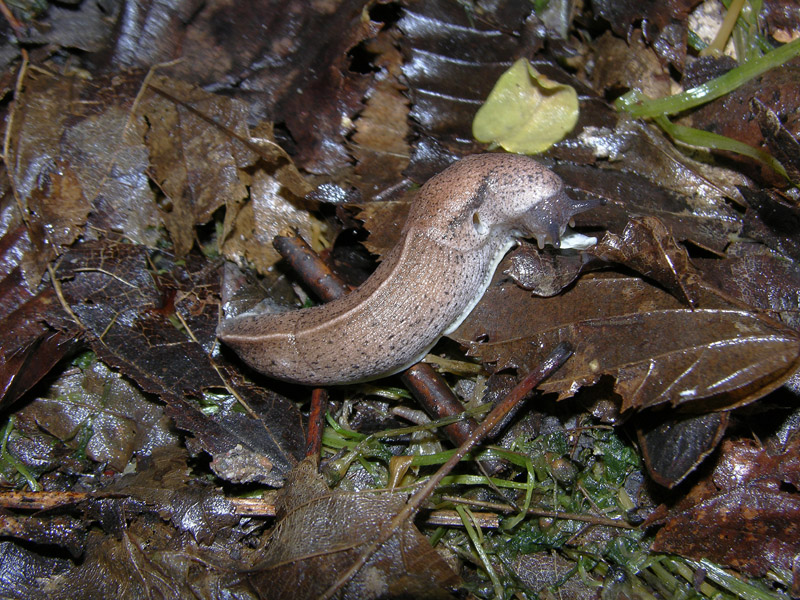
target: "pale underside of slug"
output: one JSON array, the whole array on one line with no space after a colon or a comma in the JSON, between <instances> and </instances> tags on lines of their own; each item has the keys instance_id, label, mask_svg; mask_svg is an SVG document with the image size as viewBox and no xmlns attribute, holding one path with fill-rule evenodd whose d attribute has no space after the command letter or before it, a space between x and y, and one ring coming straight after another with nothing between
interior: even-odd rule
<instances>
[{"instance_id":1,"label":"pale underside of slug","mask_svg":"<svg viewBox=\"0 0 800 600\"><path fill-rule=\"evenodd\" d=\"M221 321L217 336L254 369L277 379L311 385L340 384L368 380L398 372L421 359L445 331L453 330L474 306L484 292L500 259L518 237L532 237L558 245L560 235L573 215L593 205L574 201L564 194L560 178L528 157L503 154L485 154L466 157L427 182L418 192L399 242L386 256L366 282L351 294L322 306L276 314L247 313Z\"/></svg>"}]
</instances>

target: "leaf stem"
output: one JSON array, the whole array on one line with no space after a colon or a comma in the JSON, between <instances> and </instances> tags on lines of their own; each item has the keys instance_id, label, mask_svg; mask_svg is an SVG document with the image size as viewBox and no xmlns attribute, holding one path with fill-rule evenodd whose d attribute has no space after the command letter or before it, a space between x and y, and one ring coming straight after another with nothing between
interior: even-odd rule
<instances>
[{"instance_id":1,"label":"leaf stem","mask_svg":"<svg viewBox=\"0 0 800 600\"><path fill-rule=\"evenodd\" d=\"M800 54L800 37L769 52L763 56L749 61L712 80L678 94L658 99L645 99L639 90L633 90L617 99L615 105L620 110L624 110L635 118L646 118L678 113L713 100L730 92L752 79Z\"/></svg>"},{"instance_id":2,"label":"leaf stem","mask_svg":"<svg viewBox=\"0 0 800 600\"><path fill-rule=\"evenodd\" d=\"M478 534L472 524L473 518L468 508L462 505L456 505L456 510L460 517L465 530L493 585L495 596L497 598L503 598L503 586L484 549Z\"/></svg>"},{"instance_id":3,"label":"leaf stem","mask_svg":"<svg viewBox=\"0 0 800 600\"><path fill-rule=\"evenodd\" d=\"M654 120L673 140L694 146L729 151L753 158L767 165L786 179L791 181L784 167L775 157L764 151L734 139L711 132L699 129L674 124L662 115L654 116Z\"/></svg>"},{"instance_id":4,"label":"leaf stem","mask_svg":"<svg viewBox=\"0 0 800 600\"><path fill-rule=\"evenodd\" d=\"M738 19L743 6L746 0L733 0L727 11L722 24L714 39L700 54L702 56L722 53Z\"/></svg>"}]
</instances>

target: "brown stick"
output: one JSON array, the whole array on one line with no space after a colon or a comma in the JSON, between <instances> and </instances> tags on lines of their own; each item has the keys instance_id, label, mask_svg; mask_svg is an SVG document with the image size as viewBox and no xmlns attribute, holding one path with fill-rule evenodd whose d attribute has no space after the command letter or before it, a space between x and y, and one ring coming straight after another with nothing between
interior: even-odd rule
<instances>
[{"instance_id":1,"label":"brown stick","mask_svg":"<svg viewBox=\"0 0 800 600\"><path fill-rule=\"evenodd\" d=\"M22 24L14 15L3 0L0 0L0 12L12 28L16 35L21 35L25 27Z\"/></svg>"},{"instance_id":2,"label":"brown stick","mask_svg":"<svg viewBox=\"0 0 800 600\"><path fill-rule=\"evenodd\" d=\"M273 241L273 245L294 271L301 276L304 282L322 302L329 302L345 295L350 291L349 286L340 279L319 257L314 251L300 236L276 236Z\"/></svg>"},{"instance_id":3,"label":"brown stick","mask_svg":"<svg viewBox=\"0 0 800 600\"><path fill-rule=\"evenodd\" d=\"M307 440L305 457L313 456L319 458L321 452L324 417L327 407L327 394L324 389L319 388L315 388L312 393L308 428L306 442Z\"/></svg>"}]
</instances>

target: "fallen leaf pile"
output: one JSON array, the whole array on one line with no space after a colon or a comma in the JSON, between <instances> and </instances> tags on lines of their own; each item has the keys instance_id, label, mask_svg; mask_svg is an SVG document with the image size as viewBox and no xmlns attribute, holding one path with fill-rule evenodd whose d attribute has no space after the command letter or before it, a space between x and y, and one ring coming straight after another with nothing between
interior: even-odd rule
<instances>
[{"instance_id":1,"label":"fallen leaf pile","mask_svg":"<svg viewBox=\"0 0 800 600\"><path fill-rule=\"evenodd\" d=\"M597 0L577 6L519 0L338 0L310 3L299 0L136 2L78 0L60 3L0 2L0 113L5 131L0 178L0 493L1 596L10 598L139 597L255 598L506 597L531 597L612 598L728 593L734 579L780 598L800 597L800 426L796 370L800 367L800 142L796 56L695 109L670 112L668 124L727 136L773 157L780 165L728 151L676 142L659 127L616 107L614 100L633 90L641 102L709 84L777 47L795 49L800 29L800 13L789 1L746 2L725 55L705 51L726 12L711 2L638 3ZM466 320L435 348L432 359L475 420L563 341L575 350L568 362L540 386L535 400L477 461L506 466L488 482L471 457L444 480L441 494L506 514L493 532L465 507L435 493L421 515L399 527L346 583L336 584L446 454L449 443L412 404L398 379L331 390L321 458L305 456L309 389L270 380L250 370L214 336L219 319L260 304L284 311L314 303L271 242L293 229L348 283L358 284L395 243L419 185L462 156L488 149L531 151L564 180L568 195L599 206L576 217L572 228L599 241L588 251L563 251L523 242L502 261L486 293ZM666 584L646 552L685 560ZM451 510L459 525L436 531L424 523L430 510Z\"/></svg>"}]
</instances>

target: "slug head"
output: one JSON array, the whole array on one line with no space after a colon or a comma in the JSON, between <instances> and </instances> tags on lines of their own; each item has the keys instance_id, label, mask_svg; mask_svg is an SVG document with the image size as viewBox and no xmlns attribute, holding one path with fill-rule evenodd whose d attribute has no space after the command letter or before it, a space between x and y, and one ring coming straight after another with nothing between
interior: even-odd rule
<instances>
[{"instance_id":1,"label":"slug head","mask_svg":"<svg viewBox=\"0 0 800 600\"><path fill-rule=\"evenodd\" d=\"M491 238L515 236L536 238L540 246L549 243L558 247L561 235L572 217L599 204L593 201L578 202L566 195L562 180L553 172L527 156L508 154L481 154L466 157L427 182L421 189L409 215L409 223L423 223L448 243L455 246L475 246Z\"/></svg>"}]
</instances>

